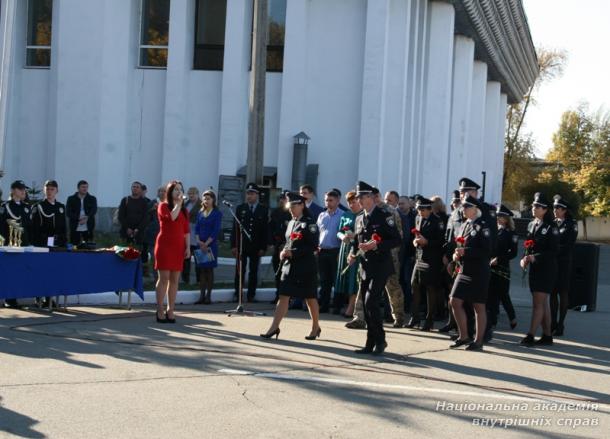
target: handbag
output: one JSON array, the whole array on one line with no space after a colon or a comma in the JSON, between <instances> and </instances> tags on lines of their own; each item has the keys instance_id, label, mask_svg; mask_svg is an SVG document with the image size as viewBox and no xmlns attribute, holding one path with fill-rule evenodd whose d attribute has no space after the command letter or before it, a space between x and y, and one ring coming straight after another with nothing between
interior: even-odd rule
<instances>
[{"instance_id":1,"label":"handbag","mask_svg":"<svg viewBox=\"0 0 610 439\"><path fill-rule=\"evenodd\" d=\"M214 261L216 259L215 258L211 250L211 249L204 251L200 249L196 249L194 252L195 259L196 265L200 266Z\"/></svg>"}]
</instances>

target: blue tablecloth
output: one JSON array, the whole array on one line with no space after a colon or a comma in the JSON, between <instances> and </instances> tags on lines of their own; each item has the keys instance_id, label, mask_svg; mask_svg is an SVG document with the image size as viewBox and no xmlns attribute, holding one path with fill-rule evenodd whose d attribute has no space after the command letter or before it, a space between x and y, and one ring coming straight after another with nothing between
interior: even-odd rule
<instances>
[{"instance_id":1,"label":"blue tablecloth","mask_svg":"<svg viewBox=\"0 0 610 439\"><path fill-rule=\"evenodd\" d=\"M17 298L83 294L116 291L125 291L132 290L143 299L142 265L140 260L130 261L123 260L111 252L61 252L39 253L10 253L0 252L0 298Z\"/></svg>"}]
</instances>

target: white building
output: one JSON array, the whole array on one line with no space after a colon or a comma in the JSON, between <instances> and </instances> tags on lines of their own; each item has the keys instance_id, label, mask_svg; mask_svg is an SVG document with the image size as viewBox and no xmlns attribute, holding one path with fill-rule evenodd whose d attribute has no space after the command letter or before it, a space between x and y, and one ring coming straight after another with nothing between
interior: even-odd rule
<instances>
[{"instance_id":1,"label":"white building","mask_svg":"<svg viewBox=\"0 0 610 439\"><path fill-rule=\"evenodd\" d=\"M115 206L135 179L153 188L176 177L187 186L218 187L220 175L235 175L246 163L252 0L0 0L0 55L0 169L5 170L4 190L13 178L40 183L50 177L58 180L64 197L73 192L79 179L87 179L101 206ZM498 202L501 195L504 121L507 103L519 102L537 75L537 61L521 0L270 0L271 33L266 90L264 163L278 187L291 187L293 136L303 130L310 136L308 163L318 165L317 189L321 192L332 187L350 189L358 179L406 194L448 195L463 175L480 182L483 170L487 173L487 201Z\"/></svg>"}]
</instances>

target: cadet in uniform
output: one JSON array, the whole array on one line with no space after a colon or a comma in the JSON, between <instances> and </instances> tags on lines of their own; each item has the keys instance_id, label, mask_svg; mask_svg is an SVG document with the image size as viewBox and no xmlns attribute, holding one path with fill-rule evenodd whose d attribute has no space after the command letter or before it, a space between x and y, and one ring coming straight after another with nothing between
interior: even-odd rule
<instances>
[{"instance_id":1,"label":"cadet in uniform","mask_svg":"<svg viewBox=\"0 0 610 439\"><path fill-rule=\"evenodd\" d=\"M66 213L65 206L56 200L58 189L58 183L54 180L47 180L44 185L45 195L45 199L36 204L32 208L32 243L37 246L44 247L48 246L48 239L52 237L54 242L53 246L58 247L64 247L67 242L66 219Z\"/></svg>"},{"instance_id":2,"label":"cadet in uniform","mask_svg":"<svg viewBox=\"0 0 610 439\"><path fill-rule=\"evenodd\" d=\"M268 223L269 217L267 207L260 204L259 199L260 189L255 183L249 183L246 187L246 202L237 206L235 214L242 224L249 237L244 233L239 233L239 227L234 220L231 238L231 245L233 256L241 258L241 271L242 281L245 274L246 265L249 260L249 269L247 298L248 302L254 301L258 280L258 270L260 259L265 253L268 245ZM239 264L237 264L235 278L235 297L242 293L239 289ZM238 255L240 248L240 239L243 239L242 250L242 254Z\"/></svg>"},{"instance_id":3,"label":"cadet in uniform","mask_svg":"<svg viewBox=\"0 0 610 439\"><path fill-rule=\"evenodd\" d=\"M21 246L26 246L30 245L31 220L31 212L30 207L26 201L26 191L28 188L22 180L16 180L10 186L11 192L11 196L10 200L2 204L0 208L0 234L6 239L5 246L9 243L9 227L8 220L15 220L23 229ZM17 301L13 298L5 299L5 306L12 307L18 307Z\"/></svg>"},{"instance_id":4,"label":"cadet in uniform","mask_svg":"<svg viewBox=\"0 0 610 439\"><path fill-rule=\"evenodd\" d=\"M496 251L496 256L490 261L491 271L487 307L488 314L487 329L485 336L485 342L490 341L493 335L493 330L497 323L497 319L499 312L499 305L501 301L509 318L511 329L515 328L517 323L515 311L509 294L510 284L510 260L516 258L518 238L514 231L513 213L506 206L502 205L497 208L496 212L498 227L498 231Z\"/></svg>"},{"instance_id":5,"label":"cadet in uniform","mask_svg":"<svg viewBox=\"0 0 610 439\"><path fill-rule=\"evenodd\" d=\"M559 195L555 195L553 205L555 221L558 228L560 237L558 259L558 274L550 300L552 328L553 335L562 336L564 332L564 323L569 303L569 292L572 270L572 256L574 247L578 234L578 226L570 212L570 207L566 200ZM559 319L557 317L559 309Z\"/></svg>"},{"instance_id":6,"label":"cadet in uniform","mask_svg":"<svg viewBox=\"0 0 610 439\"><path fill-rule=\"evenodd\" d=\"M532 213L535 219L528 224L527 240L533 241L533 248L526 253L520 262L521 267L529 270L529 284L533 299L533 309L530 329L527 335L521 340L521 344L526 346L543 345L553 345L553 340L551 329L551 315L549 297L555 285L557 273L557 257L559 249L559 233L550 210L550 204L543 193L537 192L534 197L532 205ZM534 342L534 336L539 326L542 326L543 336Z\"/></svg>"},{"instance_id":7,"label":"cadet in uniform","mask_svg":"<svg viewBox=\"0 0 610 439\"><path fill-rule=\"evenodd\" d=\"M280 333L279 324L288 311L290 297L304 299L307 303L312 321L312 328L310 334L304 339L313 340L320 336L321 330L319 323L319 307L317 299L317 268L315 255L319 239L318 227L305 206L306 199L298 194L290 192L288 196L288 204L292 218L287 227L285 237L286 242L280 256L282 261L279 297L271 326L266 333L259 335L264 338L278 337Z\"/></svg>"},{"instance_id":8,"label":"cadet in uniform","mask_svg":"<svg viewBox=\"0 0 610 439\"><path fill-rule=\"evenodd\" d=\"M269 230L268 236L270 240L269 245L273 247L272 264L275 275L276 292L276 296L272 303L273 304L277 303L279 296L279 290L281 274L279 268L281 262L280 258L280 254L286 242L286 238L285 238L287 226L291 219L291 216L287 208L286 203L287 192L283 192L278 198L278 206L270 213Z\"/></svg>"},{"instance_id":9,"label":"cadet in uniform","mask_svg":"<svg viewBox=\"0 0 610 439\"><path fill-rule=\"evenodd\" d=\"M372 353L376 355L382 354L387 346L380 307L381 298L389 276L395 271L392 262L391 249L400 246L401 240L392 214L378 208L375 204L372 186L362 181L357 184L356 193L363 208L363 213L356 217L354 247L348 258L348 263L353 264L359 256L361 264L360 274L362 291L366 293L364 299L364 308L367 327L367 337L365 346L355 352L365 354Z\"/></svg>"},{"instance_id":10,"label":"cadet in uniform","mask_svg":"<svg viewBox=\"0 0 610 439\"><path fill-rule=\"evenodd\" d=\"M449 347L454 348L467 344L467 350L482 350L484 333L486 329L486 312L487 292L489 284L490 268L489 264L491 249L491 232L480 212L482 202L474 196L468 195L462 201L463 212L466 219L460 230L459 237L464 238L464 243L455 249L453 259L459 265L459 271L454 282L450 297L450 301L459 330L459 338ZM463 306L464 302L471 303L474 308L476 319L476 336L474 342L470 338L468 328L467 316Z\"/></svg>"},{"instance_id":11,"label":"cadet in uniform","mask_svg":"<svg viewBox=\"0 0 610 439\"><path fill-rule=\"evenodd\" d=\"M410 308L412 316L406 327L413 328L420 324L420 304L424 289L427 294L427 311L425 324L420 329L428 332L433 326L433 317L442 294L440 287L441 282L442 254L444 227L438 216L432 214L432 201L420 196L415 204L418 214L415 227L417 231L413 244L416 249L416 259L411 281L412 295L412 302Z\"/></svg>"}]
</instances>

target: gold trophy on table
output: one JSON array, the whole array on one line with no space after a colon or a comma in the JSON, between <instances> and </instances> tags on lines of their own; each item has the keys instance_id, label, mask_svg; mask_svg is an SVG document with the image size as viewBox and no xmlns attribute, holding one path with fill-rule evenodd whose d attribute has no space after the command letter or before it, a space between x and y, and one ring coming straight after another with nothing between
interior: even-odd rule
<instances>
[{"instance_id":1,"label":"gold trophy on table","mask_svg":"<svg viewBox=\"0 0 610 439\"><path fill-rule=\"evenodd\" d=\"M7 221L9 228L9 247L21 247L22 239L22 235L24 231L23 227L15 220L9 220Z\"/></svg>"}]
</instances>

